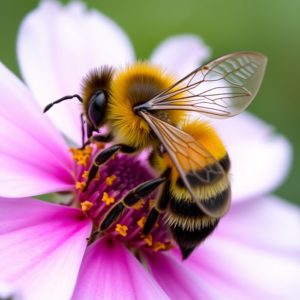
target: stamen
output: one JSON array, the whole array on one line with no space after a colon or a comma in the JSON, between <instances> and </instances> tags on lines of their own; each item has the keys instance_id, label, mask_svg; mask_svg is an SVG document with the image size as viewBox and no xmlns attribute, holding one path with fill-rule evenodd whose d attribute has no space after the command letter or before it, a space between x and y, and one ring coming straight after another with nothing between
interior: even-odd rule
<instances>
[{"instance_id":1,"label":"stamen","mask_svg":"<svg viewBox=\"0 0 300 300\"><path fill-rule=\"evenodd\" d=\"M79 149L75 148L74 147L70 148L70 150L73 156L73 160L77 162L78 165L82 165L82 166L86 167L89 161L91 154L93 150L91 146L88 146L83 149Z\"/></svg>"},{"instance_id":2,"label":"stamen","mask_svg":"<svg viewBox=\"0 0 300 300\"><path fill-rule=\"evenodd\" d=\"M148 246L152 246L153 240L152 235L150 234L148 235L144 238L144 240Z\"/></svg>"},{"instance_id":3,"label":"stamen","mask_svg":"<svg viewBox=\"0 0 300 300\"><path fill-rule=\"evenodd\" d=\"M146 216L144 216L137 221L137 225L142 229L143 229L146 221Z\"/></svg>"},{"instance_id":4,"label":"stamen","mask_svg":"<svg viewBox=\"0 0 300 300\"><path fill-rule=\"evenodd\" d=\"M79 182L79 181L75 183L75 187L77 190L81 190L81 191L85 188L86 184L86 182Z\"/></svg>"},{"instance_id":5,"label":"stamen","mask_svg":"<svg viewBox=\"0 0 300 300\"><path fill-rule=\"evenodd\" d=\"M108 177L105 179L105 182L107 186L111 186L117 177L118 176L112 175Z\"/></svg>"},{"instance_id":6,"label":"stamen","mask_svg":"<svg viewBox=\"0 0 300 300\"><path fill-rule=\"evenodd\" d=\"M102 201L105 202L106 205L109 205L115 202L115 198L114 197L110 197L107 192L104 192L102 197Z\"/></svg>"},{"instance_id":7,"label":"stamen","mask_svg":"<svg viewBox=\"0 0 300 300\"><path fill-rule=\"evenodd\" d=\"M164 243L157 241L156 243L155 241L152 247L152 249L156 252L157 252L161 250L165 250L166 249L166 245Z\"/></svg>"},{"instance_id":8,"label":"stamen","mask_svg":"<svg viewBox=\"0 0 300 300\"><path fill-rule=\"evenodd\" d=\"M121 236L126 237L127 235L128 227L126 225L116 224L116 226L115 231L119 233Z\"/></svg>"},{"instance_id":9,"label":"stamen","mask_svg":"<svg viewBox=\"0 0 300 300\"><path fill-rule=\"evenodd\" d=\"M155 200L154 199L150 199L149 202L149 208L152 209L153 208L155 204Z\"/></svg>"},{"instance_id":10,"label":"stamen","mask_svg":"<svg viewBox=\"0 0 300 300\"><path fill-rule=\"evenodd\" d=\"M88 172L87 170L83 172L82 177L87 180L89 175L89 170Z\"/></svg>"},{"instance_id":11,"label":"stamen","mask_svg":"<svg viewBox=\"0 0 300 300\"><path fill-rule=\"evenodd\" d=\"M85 212L89 211L93 206L93 203L89 201L86 200L86 201L80 203L82 211Z\"/></svg>"},{"instance_id":12,"label":"stamen","mask_svg":"<svg viewBox=\"0 0 300 300\"><path fill-rule=\"evenodd\" d=\"M143 199L139 201L134 205L132 207L133 209L138 210L142 208L143 208L144 204L144 200Z\"/></svg>"}]
</instances>

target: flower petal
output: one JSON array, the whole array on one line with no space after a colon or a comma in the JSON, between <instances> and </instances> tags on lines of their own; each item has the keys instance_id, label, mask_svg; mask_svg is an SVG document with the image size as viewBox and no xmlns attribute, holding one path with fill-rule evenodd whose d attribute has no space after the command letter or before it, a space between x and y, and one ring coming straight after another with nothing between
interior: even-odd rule
<instances>
[{"instance_id":1,"label":"flower petal","mask_svg":"<svg viewBox=\"0 0 300 300\"><path fill-rule=\"evenodd\" d=\"M225 237L230 240L237 240L246 245L260 248L274 252L278 252L289 255L300 256L300 236L299 232L300 224L300 212L299 208L280 199L274 196L265 197L240 203L233 206L229 212L221 221L215 233L221 237Z\"/></svg>"},{"instance_id":2,"label":"flower petal","mask_svg":"<svg viewBox=\"0 0 300 300\"><path fill-rule=\"evenodd\" d=\"M149 300L156 299L169 299L149 274L132 254L121 244L117 242L109 240L100 240L87 249L78 278L74 294L71 300L91 299L98 300L103 300L126 299L130 300L137 299Z\"/></svg>"},{"instance_id":3,"label":"flower petal","mask_svg":"<svg viewBox=\"0 0 300 300\"><path fill-rule=\"evenodd\" d=\"M185 34L186 35L178 35L167 39L160 44L154 51L151 57L151 61L155 64L161 65L166 68L168 72L175 75L180 78L188 74L198 67L202 65L210 56L211 52L209 48L198 36Z\"/></svg>"},{"instance_id":4,"label":"flower petal","mask_svg":"<svg viewBox=\"0 0 300 300\"><path fill-rule=\"evenodd\" d=\"M86 239L90 233L92 224L89 220L84 218L81 211L73 208L50 204L34 199L10 199L0 198L0 267L1 271L0 280L8 282L22 292L24 299L36 300L45 299L57 299L59 300L70 299L75 285L80 265L86 246Z\"/></svg>"},{"instance_id":5,"label":"flower petal","mask_svg":"<svg viewBox=\"0 0 300 300\"><path fill-rule=\"evenodd\" d=\"M198 273L200 277L214 285L217 290L224 295L226 299L297 299L300 280L300 238L299 234L300 218L300 210L274 197L268 197L263 199L259 199L236 204L229 213L221 220L216 232L201 245L191 256L187 261L187 267Z\"/></svg>"},{"instance_id":6,"label":"flower petal","mask_svg":"<svg viewBox=\"0 0 300 300\"><path fill-rule=\"evenodd\" d=\"M72 95L80 92L81 79L90 69L102 66L104 64L115 66L133 61L134 53L128 37L117 24L102 14L93 10L87 11L85 5L80 2L73 2L63 8L57 1L42 1L39 7L25 18L20 29L17 47L20 65L23 76L43 108L54 100L67 95ZM77 101L69 101L58 105L48 113L60 130L73 140L80 144L80 113Z\"/></svg>"},{"instance_id":7,"label":"flower petal","mask_svg":"<svg viewBox=\"0 0 300 300\"><path fill-rule=\"evenodd\" d=\"M263 195L275 189L286 177L291 165L292 151L291 146L287 140L282 136L273 132L273 128L254 116L248 113L244 113L234 118L217 121L216 119L212 122L223 139L226 146L232 162L232 167L231 171L232 177L232 195L233 201L237 201L247 199L251 199L257 196Z\"/></svg>"},{"instance_id":8,"label":"flower petal","mask_svg":"<svg viewBox=\"0 0 300 300\"><path fill-rule=\"evenodd\" d=\"M298 299L299 293L298 293L300 281L300 269L299 258L295 258L287 255L248 246L238 241L231 241L219 238L210 238L198 249L191 255L187 262L187 267L196 272L203 280L212 284L218 292L222 294L225 299Z\"/></svg>"},{"instance_id":9,"label":"flower petal","mask_svg":"<svg viewBox=\"0 0 300 300\"><path fill-rule=\"evenodd\" d=\"M30 195L36 195L53 191L57 191L71 189L74 184L71 174L71 159L66 144L62 138L46 117L35 104L31 95L28 90L19 79L12 74L6 67L0 64L0 91L1 95L0 118L0 140L5 142L0 143L0 163L1 167L0 178L0 195L10 197L22 197Z\"/></svg>"},{"instance_id":10,"label":"flower petal","mask_svg":"<svg viewBox=\"0 0 300 300\"><path fill-rule=\"evenodd\" d=\"M152 254L148 258L148 262L154 277L171 299L217 299L221 299L222 295L218 293L213 286L209 282L205 282L198 274L193 272L185 267L185 263L184 263L172 255L169 255L157 253L158 254Z\"/></svg>"}]
</instances>

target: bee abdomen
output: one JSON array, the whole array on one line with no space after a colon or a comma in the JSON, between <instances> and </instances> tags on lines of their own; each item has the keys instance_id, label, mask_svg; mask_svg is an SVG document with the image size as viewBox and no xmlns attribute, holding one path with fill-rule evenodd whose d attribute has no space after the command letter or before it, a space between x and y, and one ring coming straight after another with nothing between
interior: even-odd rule
<instances>
[{"instance_id":1,"label":"bee abdomen","mask_svg":"<svg viewBox=\"0 0 300 300\"><path fill-rule=\"evenodd\" d=\"M183 259L186 259L198 245L208 237L215 229L220 219L208 216L204 213L202 211L195 202L190 199L178 199L171 196L170 200L169 209L166 218L166 222L168 225L176 242L180 247ZM230 194L230 186L222 191L218 192L213 196L201 201L205 201L213 203L220 203L227 200Z\"/></svg>"},{"instance_id":2,"label":"bee abdomen","mask_svg":"<svg viewBox=\"0 0 300 300\"><path fill-rule=\"evenodd\" d=\"M172 233L173 237L179 246L181 251L182 257L184 259L188 258L188 257L197 246L203 241L213 232L217 225L220 219L216 219L213 223L209 224L206 226L192 231L181 228L183 227L177 226L170 226L170 229Z\"/></svg>"},{"instance_id":3,"label":"bee abdomen","mask_svg":"<svg viewBox=\"0 0 300 300\"><path fill-rule=\"evenodd\" d=\"M225 174L227 174L230 168L230 160L228 155L227 154L215 164L207 166L205 168L195 171L191 172L187 172L186 176L188 180L192 187L197 187L200 185L210 184L215 182L222 178L225 172ZM181 177L178 177L176 184L180 187L185 187L185 185ZM219 172L220 166L218 165L221 165L224 171L224 173L223 173Z\"/></svg>"}]
</instances>

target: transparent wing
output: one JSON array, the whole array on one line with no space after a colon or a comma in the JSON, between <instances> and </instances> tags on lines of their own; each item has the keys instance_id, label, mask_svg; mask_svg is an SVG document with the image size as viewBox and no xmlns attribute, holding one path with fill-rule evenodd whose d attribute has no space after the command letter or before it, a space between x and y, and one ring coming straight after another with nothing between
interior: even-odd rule
<instances>
[{"instance_id":1,"label":"transparent wing","mask_svg":"<svg viewBox=\"0 0 300 300\"><path fill-rule=\"evenodd\" d=\"M267 62L267 58L262 54L254 52L236 52L219 58L195 70L172 86L143 105L146 110L185 110L199 112L210 117L219 118L224 118L236 115L245 110L257 94L263 78Z\"/></svg>"},{"instance_id":2,"label":"transparent wing","mask_svg":"<svg viewBox=\"0 0 300 300\"><path fill-rule=\"evenodd\" d=\"M218 161L198 142L190 135L183 131L155 117L147 112L140 112L141 115L147 122L164 146L175 165L179 173L184 184L191 194L194 200L202 211L208 215L213 217L220 218L228 211L230 204L230 199L223 201L219 200L219 202L209 203L204 201L200 201L196 195L195 190L198 186L209 183L225 175L225 171Z\"/></svg>"}]
</instances>

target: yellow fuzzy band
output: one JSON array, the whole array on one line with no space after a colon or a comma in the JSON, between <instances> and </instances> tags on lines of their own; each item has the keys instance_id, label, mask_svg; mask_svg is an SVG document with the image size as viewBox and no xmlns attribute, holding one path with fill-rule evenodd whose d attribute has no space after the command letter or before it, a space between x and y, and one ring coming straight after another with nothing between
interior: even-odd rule
<instances>
[{"instance_id":1,"label":"yellow fuzzy band","mask_svg":"<svg viewBox=\"0 0 300 300\"><path fill-rule=\"evenodd\" d=\"M146 122L138 115L134 112L133 107L139 104L144 103L171 86L175 82L172 77L167 75L159 68L146 63L137 63L118 72L115 77L111 86L111 97L109 98L108 121L111 123L114 134L120 142L134 147L138 149L152 145L156 143L156 138L152 136L150 128ZM163 113L160 112L154 113L171 124L180 120L184 112L178 111L168 111Z\"/></svg>"}]
</instances>

